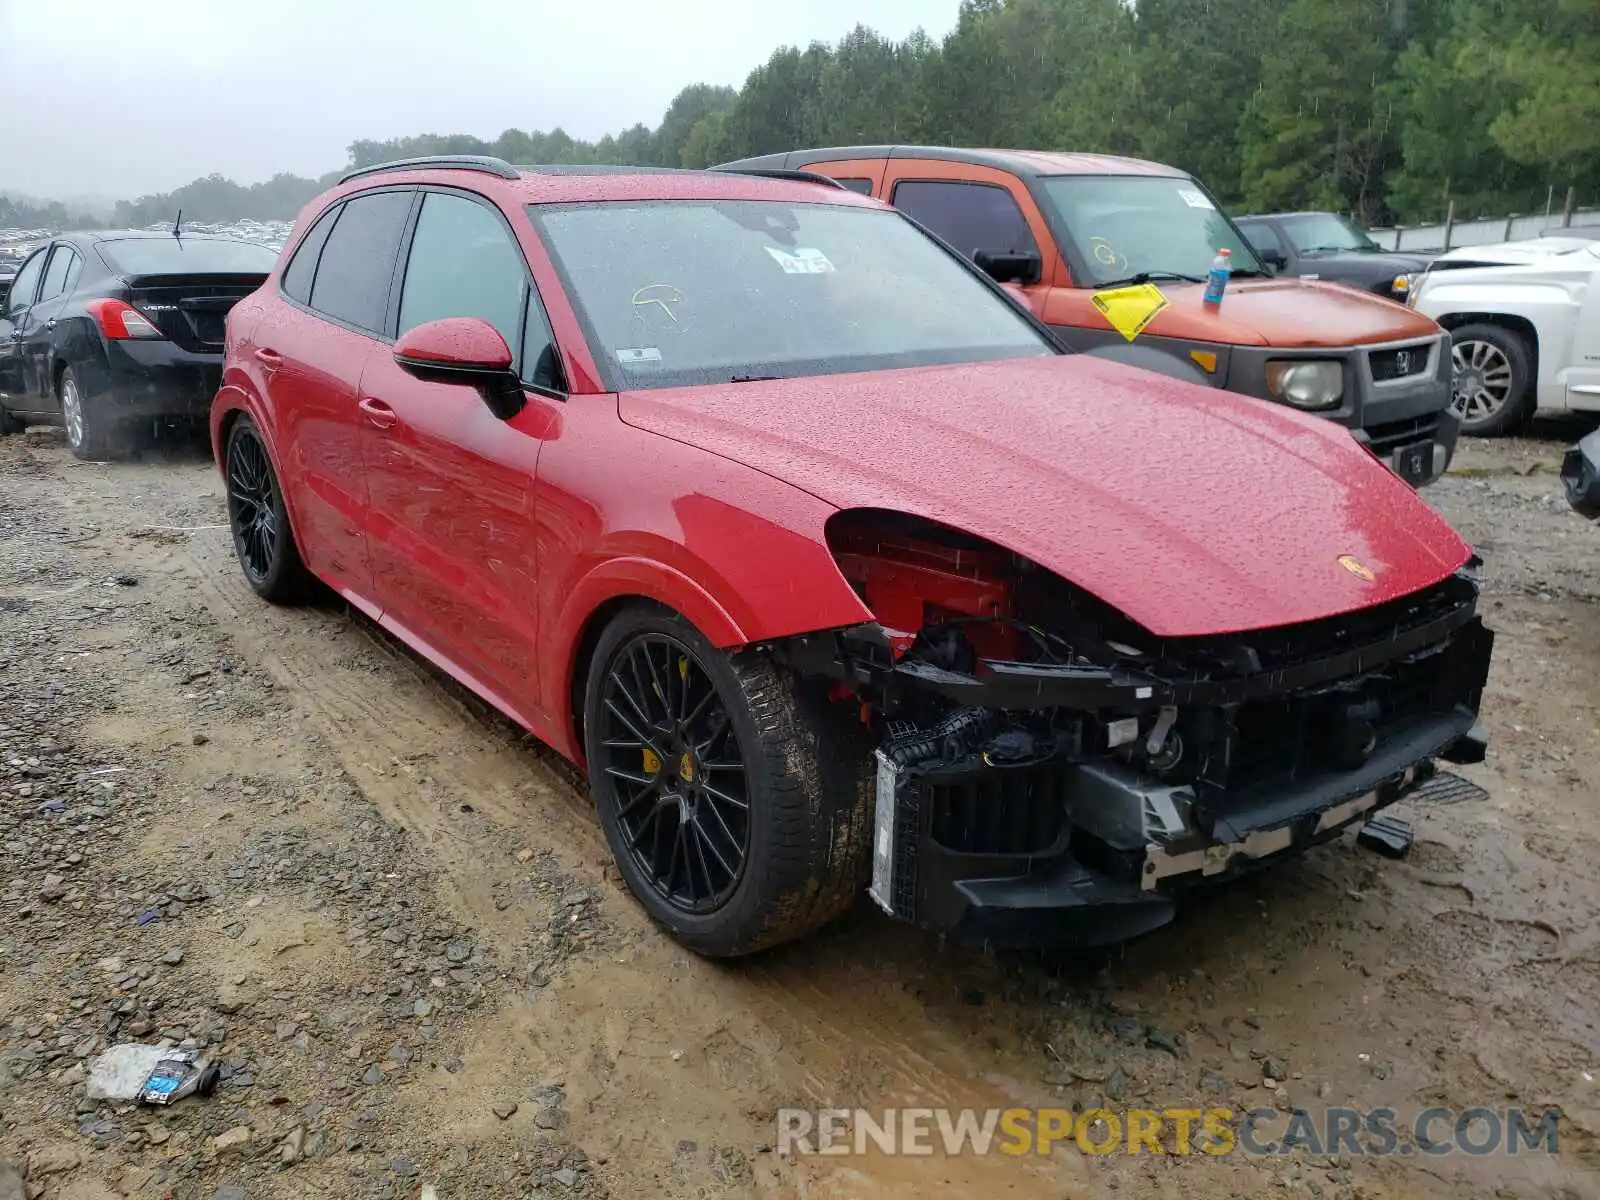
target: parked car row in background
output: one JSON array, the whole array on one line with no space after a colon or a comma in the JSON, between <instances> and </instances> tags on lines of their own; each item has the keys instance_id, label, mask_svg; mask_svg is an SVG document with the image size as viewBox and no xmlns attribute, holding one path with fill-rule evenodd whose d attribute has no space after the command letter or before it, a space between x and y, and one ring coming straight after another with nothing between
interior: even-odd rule
<instances>
[{"instance_id":1,"label":"parked car row in background","mask_svg":"<svg viewBox=\"0 0 1600 1200\"><path fill-rule=\"evenodd\" d=\"M0 309L4 306L17 272L23 261L23 255L10 253L7 248L0 247Z\"/></svg>"}]
</instances>

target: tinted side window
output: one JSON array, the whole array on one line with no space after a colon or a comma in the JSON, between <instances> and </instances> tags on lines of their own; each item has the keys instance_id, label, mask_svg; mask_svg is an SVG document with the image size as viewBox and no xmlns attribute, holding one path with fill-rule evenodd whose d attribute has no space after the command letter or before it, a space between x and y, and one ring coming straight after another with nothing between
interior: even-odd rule
<instances>
[{"instance_id":1,"label":"tinted side window","mask_svg":"<svg viewBox=\"0 0 1600 1200\"><path fill-rule=\"evenodd\" d=\"M69 272L75 276L72 269L78 257L70 247L59 246L54 250L45 274L44 281L39 298L41 302L61 296L67 289Z\"/></svg>"},{"instance_id":2,"label":"tinted side window","mask_svg":"<svg viewBox=\"0 0 1600 1200\"><path fill-rule=\"evenodd\" d=\"M282 289L285 295L303 304L309 304L313 281L319 257L337 218L340 207L336 205L320 217L300 244L282 277Z\"/></svg>"},{"instance_id":3,"label":"tinted side window","mask_svg":"<svg viewBox=\"0 0 1600 1200\"><path fill-rule=\"evenodd\" d=\"M995 185L925 181L902 181L894 189L892 203L964 254L970 255L978 249L1006 252L1037 251L1037 245L1010 190Z\"/></svg>"},{"instance_id":4,"label":"tinted side window","mask_svg":"<svg viewBox=\"0 0 1600 1200\"><path fill-rule=\"evenodd\" d=\"M852 191L865 195L870 195L872 191L872 185L870 179L858 178L836 178L835 181Z\"/></svg>"},{"instance_id":5,"label":"tinted side window","mask_svg":"<svg viewBox=\"0 0 1600 1200\"><path fill-rule=\"evenodd\" d=\"M522 306L528 287L524 257L496 210L463 196L432 191L424 196L401 288L398 334L430 321L450 317L480 317L495 327L515 353L522 339Z\"/></svg>"},{"instance_id":6,"label":"tinted side window","mask_svg":"<svg viewBox=\"0 0 1600 1200\"><path fill-rule=\"evenodd\" d=\"M29 307L33 301L33 294L36 289L43 271L47 254L44 250L34 254L22 267L13 282L7 305L7 312L18 312Z\"/></svg>"},{"instance_id":7,"label":"tinted side window","mask_svg":"<svg viewBox=\"0 0 1600 1200\"><path fill-rule=\"evenodd\" d=\"M361 195L346 202L323 249L311 290L311 307L332 317L362 329L379 332L384 326L396 252L414 195L409 190Z\"/></svg>"},{"instance_id":8,"label":"tinted side window","mask_svg":"<svg viewBox=\"0 0 1600 1200\"><path fill-rule=\"evenodd\" d=\"M1239 228L1251 246L1259 251L1283 251L1282 243L1270 225L1263 223L1247 223L1240 223Z\"/></svg>"}]
</instances>

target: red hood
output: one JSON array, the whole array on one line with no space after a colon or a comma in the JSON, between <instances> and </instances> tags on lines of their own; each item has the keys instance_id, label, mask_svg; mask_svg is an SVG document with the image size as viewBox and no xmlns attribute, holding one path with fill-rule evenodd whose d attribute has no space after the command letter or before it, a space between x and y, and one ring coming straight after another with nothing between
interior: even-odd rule
<instances>
[{"instance_id":1,"label":"red hood","mask_svg":"<svg viewBox=\"0 0 1600 1200\"><path fill-rule=\"evenodd\" d=\"M1064 357L623 393L619 409L626 422L751 466L842 508L873 507L919 515L970 532L1027 557L1096 595L1159 636L1199 635L1302 622L1376 604L1434 583L1461 565L1470 552L1453 530L1407 486L1356 444L1347 431L1325 420L1086 356ZM1370 584L1340 564L1352 555L1376 575Z\"/></svg>"}]
</instances>

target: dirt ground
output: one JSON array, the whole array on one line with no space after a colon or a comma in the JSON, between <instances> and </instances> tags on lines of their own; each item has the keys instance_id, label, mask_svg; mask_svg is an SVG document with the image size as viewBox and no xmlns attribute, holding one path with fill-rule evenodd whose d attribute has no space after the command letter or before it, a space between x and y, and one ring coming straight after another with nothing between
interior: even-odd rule
<instances>
[{"instance_id":1,"label":"dirt ground","mask_svg":"<svg viewBox=\"0 0 1600 1200\"><path fill-rule=\"evenodd\" d=\"M1600 688L1600 533L1566 511L1553 470L1571 428L1469 448L1428 496L1480 549L1487 562L1485 612L1499 638L1486 715L1493 734L1489 763L1462 771L1491 791L1486 803L1399 809L1418 829L1410 859L1391 863L1345 840L1212 896L1140 943L1097 958L982 953L896 926L867 904L810 941L729 967L696 960L652 927L618 884L580 779L551 755L338 604L275 610L250 595L232 557L217 474L200 446L170 443L128 463L79 464L48 429L0 441L0 1197L533 1197L1050 1198L1101 1196L1572 1197L1600 1195ZM1066 1142L1051 1154L828 1158L775 1153L780 1107L1113 1108L1394 1108L1399 1129L1426 1107L1561 1110L1557 1154L1091 1155ZM86 1066L110 1043L191 1038L224 1064L222 1088L162 1111L86 1099Z\"/></svg>"}]
</instances>

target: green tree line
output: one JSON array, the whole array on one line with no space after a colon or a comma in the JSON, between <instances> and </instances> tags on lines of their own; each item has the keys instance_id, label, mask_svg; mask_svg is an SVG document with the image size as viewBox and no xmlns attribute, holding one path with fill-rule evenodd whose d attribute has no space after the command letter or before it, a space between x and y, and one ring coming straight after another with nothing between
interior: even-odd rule
<instances>
[{"instance_id":1,"label":"green tree line","mask_svg":"<svg viewBox=\"0 0 1600 1200\"><path fill-rule=\"evenodd\" d=\"M351 167L420 154L489 153L516 162L622 163L693 168L751 154L829 144L900 142L1102 151L1151 158L1192 170L1231 205L1244 209L1326 208L1353 213L1369 223L1439 220L1453 198L1460 216L1543 209L1553 188L1558 208L1570 185L1586 204L1600 194L1600 0L961 0L957 27L938 41L920 32L898 42L859 26L835 43L779 48L736 89L695 84L678 94L655 129L641 124L591 143L554 131L506 130L495 139L433 134L352 144ZM144 225L183 212L199 220L288 218L330 181L284 175L247 188L213 175L170 193L119 205L118 220Z\"/></svg>"},{"instance_id":2,"label":"green tree line","mask_svg":"<svg viewBox=\"0 0 1600 1200\"><path fill-rule=\"evenodd\" d=\"M48 229L55 230L92 227L100 223L88 216L72 211L59 201L43 202L0 194L0 228L35 229Z\"/></svg>"}]
</instances>

